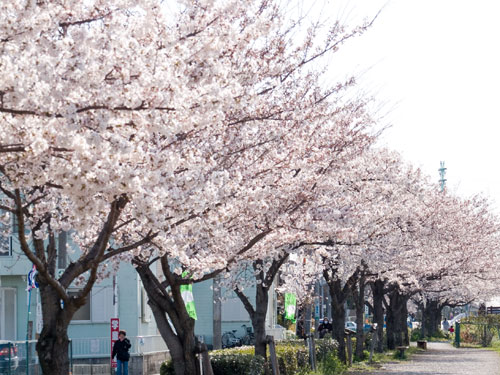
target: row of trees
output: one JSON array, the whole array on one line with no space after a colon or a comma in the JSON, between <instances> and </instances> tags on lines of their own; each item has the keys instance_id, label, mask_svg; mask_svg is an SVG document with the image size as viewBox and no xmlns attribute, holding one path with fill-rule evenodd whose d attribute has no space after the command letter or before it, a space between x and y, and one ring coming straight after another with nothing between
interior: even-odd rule
<instances>
[{"instance_id":1,"label":"row of trees","mask_svg":"<svg viewBox=\"0 0 500 375\"><path fill-rule=\"evenodd\" d=\"M370 23L348 30L336 22L326 28L302 18L290 16L290 8L278 1L180 1L168 7L159 0L87 2L45 1L34 2L14 1L0 5L0 171L1 209L15 219L21 250L38 269L44 322L37 349L44 375L68 373L67 329L74 313L83 305L96 282L114 272L122 261L133 262L145 287L156 322L174 360L176 375L196 374L194 322L187 313L179 286L208 280L224 272L226 282L242 300L251 317L256 336L256 354L265 356L265 318L270 285L281 270L285 288L305 298L309 287L322 276L328 283L335 317L334 337L343 343L343 303L353 290L363 297L366 285L371 286L377 321L387 309L389 342L401 340L400 322L409 298L417 299L433 316L443 305L467 301L484 293L496 263L498 224L486 201L479 198L466 200L438 191L436 187L392 152L374 147L378 129L364 99L356 95L354 79L329 84L324 63L345 41L364 32ZM57 238L66 231L81 252L60 275L56 273ZM236 275L245 266L255 278L256 298L254 305L243 292L243 283ZM70 296L66 289L80 284L79 294ZM345 356L341 343L338 355Z\"/></svg>"}]
</instances>

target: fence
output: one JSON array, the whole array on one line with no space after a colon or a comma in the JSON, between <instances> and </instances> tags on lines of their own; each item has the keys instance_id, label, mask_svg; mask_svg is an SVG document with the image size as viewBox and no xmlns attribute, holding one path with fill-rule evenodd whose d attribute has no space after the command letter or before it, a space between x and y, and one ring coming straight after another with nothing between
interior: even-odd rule
<instances>
[{"instance_id":1,"label":"fence","mask_svg":"<svg viewBox=\"0 0 500 375\"><path fill-rule=\"evenodd\" d=\"M461 346L477 346L488 347L492 345L492 340L497 334L500 341L500 324L478 322L464 321L455 323L455 345L457 348Z\"/></svg>"},{"instance_id":2,"label":"fence","mask_svg":"<svg viewBox=\"0 0 500 375\"><path fill-rule=\"evenodd\" d=\"M42 373L36 352L36 343L35 339L30 341L19 341L9 342L3 341L0 345L0 374L7 375L16 375L20 374L33 375L41 375ZM71 343L69 347L70 355L71 353Z\"/></svg>"},{"instance_id":3,"label":"fence","mask_svg":"<svg viewBox=\"0 0 500 375\"><path fill-rule=\"evenodd\" d=\"M0 343L0 375L41 375L41 371L36 351L36 340L31 341L16 341L8 342L4 341ZM102 358L110 357L111 353L111 345L109 337L100 337L96 338L76 338L70 340L69 351L70 365L72 370L73 359ZM131 354L139 356L146 354L168 351L167 347L161 336L156 335L152 336L135 336L129 337L131 344Z\"/></svg>"}]
</instances>

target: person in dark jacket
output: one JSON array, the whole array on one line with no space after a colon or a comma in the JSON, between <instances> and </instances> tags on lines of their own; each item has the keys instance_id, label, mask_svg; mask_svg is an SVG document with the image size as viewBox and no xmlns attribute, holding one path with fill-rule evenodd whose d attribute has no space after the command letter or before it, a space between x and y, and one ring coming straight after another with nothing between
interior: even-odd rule
<instances>
[{"instance_id":1,"label":"person in dark jacket","mask_svg":"<svg viewBox=\"0 0 500 375\"><path fill-rule=\"evenodd\" d=\"M129 350L131 347L130 341L126 337L126 331L120 329L119 334L119 340L116 341L113 346L112 359L116 356L117 360L117 375L128 375L128 362L130 358Z\"/></svg>"}]
</instances>

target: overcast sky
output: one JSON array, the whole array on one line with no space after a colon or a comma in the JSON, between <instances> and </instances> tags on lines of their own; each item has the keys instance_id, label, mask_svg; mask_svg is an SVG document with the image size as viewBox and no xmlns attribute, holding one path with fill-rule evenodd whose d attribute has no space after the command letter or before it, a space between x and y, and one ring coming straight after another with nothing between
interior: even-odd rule
<instances>
[{"instance_id":1,"label":"overcast sky","mask_svg":"<svg viewBox=\"0 0 500 375\"><path fill-rule=\"evenodd\" d=\"M383 117L383 122L392 126L384 133L381 143L402 153L405 159L420 167L435 180L439 179L438 170L440 161L446 161L448 188L464 196L482 192L494 199L500 209L500 171L496 164L500 162L499 114L500 60L500 1L494 0L332 0L327 1L329 13L353 25L365 17L372 17L382 9L372 28L363 36L349 42L333 61L332 72L336 71L359 76L360 87L374 97Z\"/></svg>"}]
</instances>

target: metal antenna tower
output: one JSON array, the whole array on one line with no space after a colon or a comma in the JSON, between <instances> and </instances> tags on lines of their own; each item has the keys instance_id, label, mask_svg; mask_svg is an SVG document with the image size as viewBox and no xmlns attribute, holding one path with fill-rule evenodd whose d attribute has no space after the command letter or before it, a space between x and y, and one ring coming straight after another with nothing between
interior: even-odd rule
<instances>
[{"instance_id":1,"label":"metal antenna tower","mask_svg":"<svg viewBox=\"0 0 500 375\"><path fill-rule=\"evenodd\" d=\"M444 167L445 163L446 162L442 161L440 163L440 169L438 170L440 175L440 181L439 179L440 185L440 191L443 192L445 187L446 181L445 176L447 168Z\"/></svg>"}]
</instances>

